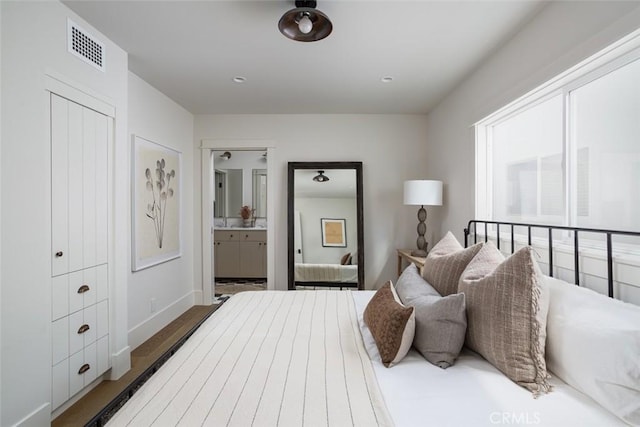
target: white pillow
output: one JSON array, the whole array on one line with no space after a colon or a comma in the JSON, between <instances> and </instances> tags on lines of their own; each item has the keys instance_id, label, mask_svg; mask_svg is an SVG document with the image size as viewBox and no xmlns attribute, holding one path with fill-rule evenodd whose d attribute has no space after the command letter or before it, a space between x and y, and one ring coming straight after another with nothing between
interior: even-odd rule
<instances>
[{"instance_id":1,"label":"white pillow","mask_svg":"<svg viewBox=\"0 0 640 427\"><path fill-rule=\"evenodd\" d=\"M640 425L640 307L613 299L585 288L580 287L547 276L545 282L550 290L550 303L547 321L547 338L546 351L548 368L565 382L589 396L604 407L626 422L635 425Z\"/></svg>"}]
</instances>

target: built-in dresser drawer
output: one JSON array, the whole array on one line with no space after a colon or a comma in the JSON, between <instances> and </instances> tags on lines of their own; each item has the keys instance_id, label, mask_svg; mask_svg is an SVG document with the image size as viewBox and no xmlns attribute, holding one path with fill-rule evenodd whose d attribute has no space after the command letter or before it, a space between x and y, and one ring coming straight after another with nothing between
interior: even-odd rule
<instances>
[{"instance_id":1,"label":"built-in dresser drawer","mask_svg":"<svg viewBox=\"0 0 640 427\"><path fill-rule=\"evenodd\" d=\"M108 268L106 263L102 265L58 276L52 278L52 319L53 321L83 309L108 298Z\"/></svg>"}]
</instances>

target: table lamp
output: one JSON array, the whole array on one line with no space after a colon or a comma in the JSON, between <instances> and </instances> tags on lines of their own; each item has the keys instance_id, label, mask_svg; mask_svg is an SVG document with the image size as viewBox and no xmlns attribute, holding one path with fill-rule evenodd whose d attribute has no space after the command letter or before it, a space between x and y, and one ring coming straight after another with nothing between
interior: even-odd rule
<instances>
[{"instance_id":1,"label":"table lamp","mask_svg":"<svg viewBox=\"0 0 640 427\"><path fill-rule=\"evenodd\" d=\"M417 240L417 249L412 251L411 256L423 257L427 257L427 243L424 236L426 232L426 223L427 213L424 206L442 206L442 193L443 185L442 181L430 180L410 180L404 182L404 205L421 205L417 215L419 222L417 228L418 237Z\"/></svg>"}]
</instances>

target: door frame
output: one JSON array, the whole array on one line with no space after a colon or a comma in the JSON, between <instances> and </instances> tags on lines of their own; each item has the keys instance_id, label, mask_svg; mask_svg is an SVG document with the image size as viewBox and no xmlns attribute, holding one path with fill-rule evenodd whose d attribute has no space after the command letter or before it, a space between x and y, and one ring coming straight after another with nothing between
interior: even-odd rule
<instances>
[{"instance_id":1,"label":"door frame","mask_svg":"<svg viewBox=\"0 0 640 427\"><path fill-rule=\"evenodd\" d=\"M213 151L267 151L267 157L267 225L267 290L275 290L275 229L276 225L275 216L275 172L274 168L275 144L272 140L235 140L201 139L201 215L202 221L201 240L202 262L202 304L210 305L215 292L214 287L211 283L214 271L213 260L213 232L214 226L213 211L214 191L213 184L214 178L213 173L215 165Z\"/></svg>"}]
</instances>

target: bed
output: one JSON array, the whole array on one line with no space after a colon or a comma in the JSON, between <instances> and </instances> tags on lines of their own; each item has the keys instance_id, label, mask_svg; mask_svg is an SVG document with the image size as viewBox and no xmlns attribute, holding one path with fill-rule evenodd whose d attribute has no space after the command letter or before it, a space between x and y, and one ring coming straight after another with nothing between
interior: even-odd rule
<instances>
[{"instance_id":1,"label":"bed","mask_svg":"<svg viewBox=\"0 0 640 427\"><path fill-rule=\"evenodd\" d=\"M316 426L492 426L498 425L597 426L640 425L640 308L546 276L550 297L547 328L547 344L552 391L537 397L511 380L484 358L469 349L463 349L453 365L445 369L430 363L414 348L392 367L385 367L371 330L364 319L367 308L378 292L373 291L246 292L234 296L204 322L178 352L113 416L108 425L135 425Z\"/></svg>"},{"instance_id":2,"label":"bed","mask_svg":"<svg viewBox=\"0 0 640 427\"><path fill-rule=\"evenodd\" d=\"M357 287L358 279L358 265L324 264L300 263L295 263L295 286L320 286L343 287Z\"/></svg>"}]
</instances>

